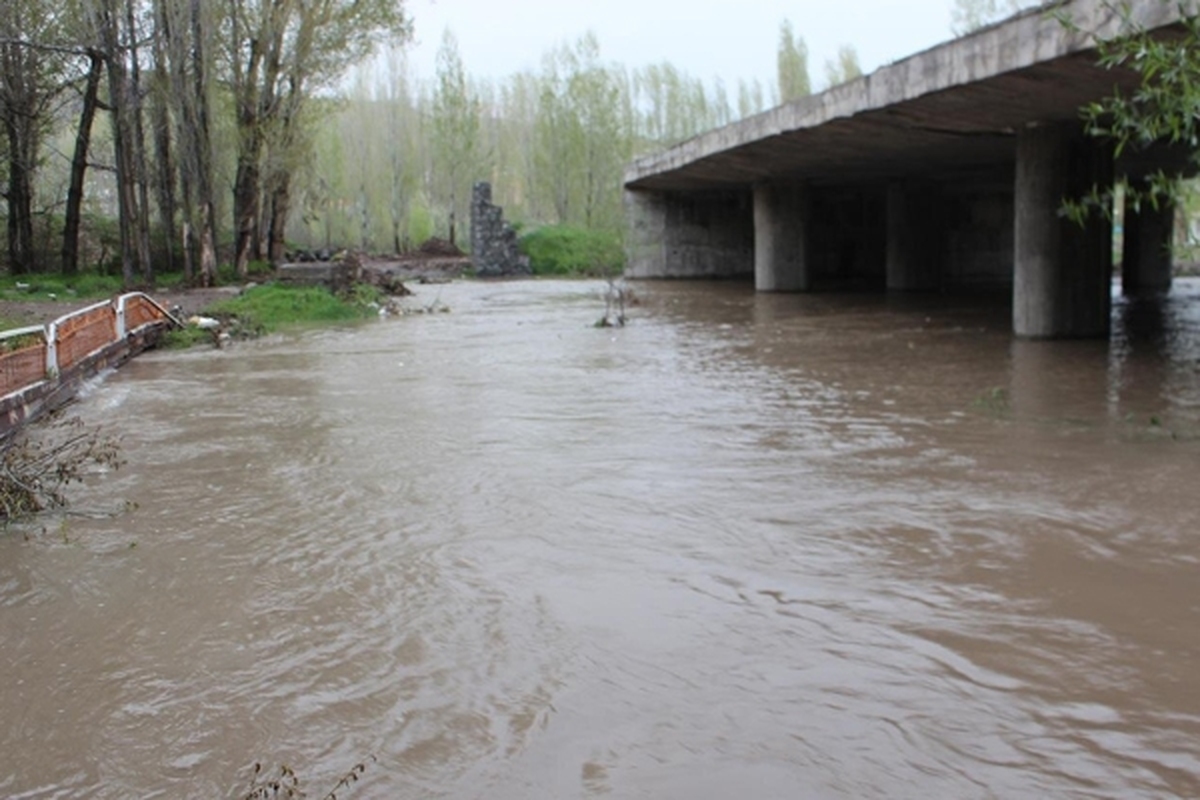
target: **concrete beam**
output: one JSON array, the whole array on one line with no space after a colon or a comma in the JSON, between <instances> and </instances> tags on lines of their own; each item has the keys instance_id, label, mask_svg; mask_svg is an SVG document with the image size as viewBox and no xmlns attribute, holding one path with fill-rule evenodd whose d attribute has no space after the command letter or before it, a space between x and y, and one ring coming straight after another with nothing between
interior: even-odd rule
<instances>
[{"instance_id":1,"label":"concrete beam","mask_svg":"<svg viewBox=\"0 0 1200 800\"><path fill-rule=\"evenodd\" d=\"M806 187L799 184L783 185L765 183L755 185L753 192L755 236L755 278L756 290L762 292L785 292L810 291L812 282L808 227L811 223L809 216L810 197Z\"/></svg>"},{"instance_id":2,"label":"concrete beam","mask_svg":"<svg viewBox=\"0 0 1200 800\"><path fill-rule=\"evenodd\" d=\"M1084 197L1095 185L1103 190L1112 184L1114 164L1110 146L1084 136L1078 124L1062 123L1027 127L1019 134L1015 191L1014 333L1028 338L1083 338L1107 336L1110 327L1112 267L1112 224L1106 216L1094 212L1082 226L1059 214L1064 198Z\"/></svg>"},{"instance_id":3,"label":"concrete beam","mask_svg":"<svg viewBox=\"0 0 1200 800\"><path fill-rule=\"evenodd\" d=\"M1136 88L1138 77L1131 72L1101 68L1095 58L1096 37L1108 38L1120 34L1123 24L1112 0L1066 0L1030 10L1002 22L886 66L865 77L695 137L670 149L638 160L626 171L625 184L646 188L686 190L703 186L746 185L783 176L833 182L926 173L931 169L1012 161L1016 131L1027 122L1053 120L1077 120L1080 106L1112 93L1114 86ZM1152 31L1178 24L1183 10L1194 14L1199 0L1184 0L1184 5L1160 0L1133 0L1130 11L1136 23ZM1058 12L1070 16L1076 27L1069 30L1055 16Z\"/></svg>"}]
</instances>

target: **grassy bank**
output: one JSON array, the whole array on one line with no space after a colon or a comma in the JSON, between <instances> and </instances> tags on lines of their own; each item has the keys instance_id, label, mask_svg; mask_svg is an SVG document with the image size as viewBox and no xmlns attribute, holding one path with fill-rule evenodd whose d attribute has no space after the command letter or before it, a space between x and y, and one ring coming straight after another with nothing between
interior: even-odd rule
<instances>
[{"instance_id":1,"label":"grassy bank","mask_svg":"<svg viewBox=\"0 0 1200 800\"><path fill-rule=\"evenodd\" d=\"M267 284L248 289L239 296L215 303L204 310L202 315L220 320L222 327L237 337L250 338L294 327L335 323L366 319L377 313L372 304L380 301L380 293L373 287L359 285L349 296L341 297L324 288L314 287L292 287L275 284ZM170 332L165 343L169 346L184 347L201 342L212 342L212 334L208 331L189 326L184 330Z\"/></svg>"}]
</instances>

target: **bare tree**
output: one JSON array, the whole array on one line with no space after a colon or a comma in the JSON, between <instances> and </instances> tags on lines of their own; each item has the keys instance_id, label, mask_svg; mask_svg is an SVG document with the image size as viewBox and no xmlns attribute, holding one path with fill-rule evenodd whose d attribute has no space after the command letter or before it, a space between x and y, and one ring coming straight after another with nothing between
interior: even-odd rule
<instances>
[{"instance_id":1,"label":"bare tree","mask_svg":"<svg viewBox=\"0 0 1200 800\"><path fill-rule=\"evenodd\" d=\"M82 107L77 129L74 153L72 160L64 223L61 257L61 271L66 275L73 275L79 271L79 243L85 182L93 125L99 103L99 91L104 69L104 60L99 51L92 49L87 52L88 65L82 99Z\"/></svg>"}]
</instances>

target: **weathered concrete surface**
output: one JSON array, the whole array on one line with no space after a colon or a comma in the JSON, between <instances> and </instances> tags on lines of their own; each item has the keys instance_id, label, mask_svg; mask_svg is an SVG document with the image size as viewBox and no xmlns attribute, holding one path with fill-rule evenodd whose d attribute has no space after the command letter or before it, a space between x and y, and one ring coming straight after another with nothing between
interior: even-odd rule
<instances>
[{"instance_id":1,"label":"weathered concrete surface","mask_svg":"<svg viewBox=\"0 0 1200 800\"><path fill-rule=\"evenodd\" d=\"M681 277L726 278L747 276L753 272L755 236L751 192L747 189L743 191L720 190L707 192L669 193L626 191L625 202L629 222L627 275L633 278L664 278Z\"/></svg>"},{"instance_id":2,"label":"weathered concrete surface","mask_svg":"<svg viewBox=\"0 0 1200 800\"><path fill-rule=\"evenodd\" d=\"M1013 161L1018 127L1033 121L1077 120L1079 106L1136 82L1132 74L1098 68L1094 54L1095 35L1107 38L1120 32L1119 17L1100 0L1074 0L1049 7L1070 15L1081 31L1070 31L1044 8L1034 9L1012 19L886 66L867 76L696 137L673 148L636 161L624 176L629 189L682 190L720 185L748 185L785 176L831 182L924 175L932 171L961 170ZM1133 7L1134 20L1153 30L1179 21L1177 4L1160 0L1139 0Z\"/></svg>"},{"instance_id":3,"label":"weathered concrete surface","mask_svg":"<svg viewBox=\"0 0 1200 800\"><path fill-rule=\"evenodd\" d=\"M361 269L356 260L292 263L280 265L277 272L277 280L283 284L295 286L322 286L336 292L348 291L360 277Z\"/></svg>"},{"instance_id":4,"label":"weathered concrete surface","mask_svg":"<svg viewBox=\"0 0 1200 800\"><path fill-rule=\"evenodd\" d=\"M1019 336L1035 338L1064 338L1105 336L1109 329L1111 309L1112 259L1112 223L1105 215L1092 215L1082 225L1058 213L1064 197L1081 197L1094 185L1104 190L1113 180L1113 159L1110 145L1084 137L1075 124L1061 123L1028 127L1020 132L1017 158L1015 243L1014 332Z\"/></svg>"},{"instance_id":5,"label":"weathered concrete surface","mask_svg":"<svg viewBox=\"0 0 1200 800\"><path fill-rule=\"evenodd\" d=\"M754 261L756 290L767 292L808 291L812 286L809 228L812 224L809 193L802 184L783 185L763 183L755 185L753 192L755 237Z\"/></svg>"}]
</instances>

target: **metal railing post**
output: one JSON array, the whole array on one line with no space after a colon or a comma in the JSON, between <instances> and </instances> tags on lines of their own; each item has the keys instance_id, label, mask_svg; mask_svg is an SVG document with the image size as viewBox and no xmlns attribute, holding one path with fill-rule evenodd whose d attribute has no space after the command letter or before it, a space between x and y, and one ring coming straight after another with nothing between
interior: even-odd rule
<instances>
[{"instance_id":1,"label":"metal railing post","mask_svg":"<svg viewBox=\"0 0 1200 800\"><path fill-rule=\"evenodd\" d=\"M57 322L52 322L47 325L45 329L45 338L47 347L46 354L46 373L48 377L53 378L59 374L57 345L58 329Z\"/></svg>"},{"instance_id":2,"label":"metal railing post","mask_svg":"<svg viewBox=\"0 0 1200 800\"><path fill-rule=\"evenodd\" d=\"M121 295L117 300L116 323L116 340L119 341L124 339L126 335L126 320L125 316L126 310L126 301L129 295Z\"/></svg>"}]
</instances>

